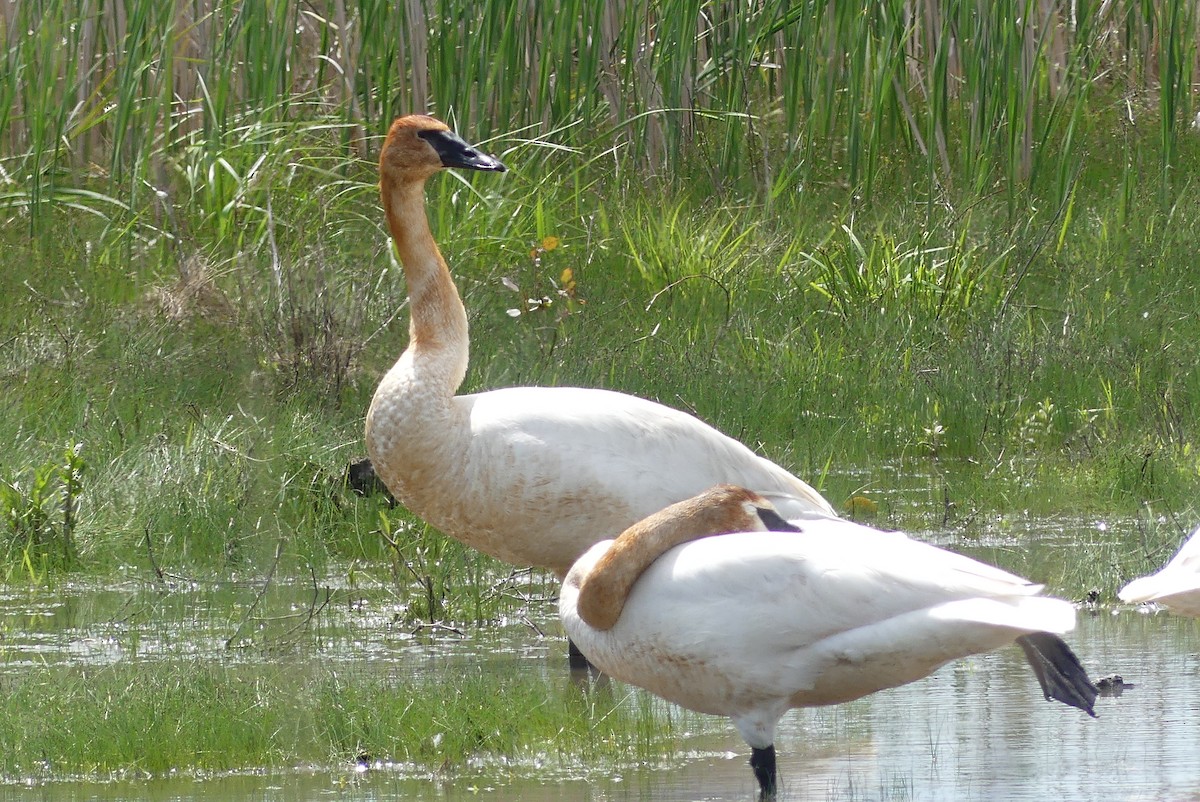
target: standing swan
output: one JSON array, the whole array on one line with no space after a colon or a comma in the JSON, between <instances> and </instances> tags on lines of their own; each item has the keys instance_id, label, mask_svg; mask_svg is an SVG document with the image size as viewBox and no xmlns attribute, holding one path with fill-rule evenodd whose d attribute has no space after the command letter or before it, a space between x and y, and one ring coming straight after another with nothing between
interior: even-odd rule
<instances>
[{"instance_id":1,"label":"standing swan","mask_svg":"<svg viewBox=\"0 0 1200 802\"><path fill-rule=\"evenodd\" d=\"M1196 529L1172 559L1157 573L1131 581L1118 592L1119 598L1127 603L1160 602L1179 614L1200 618L1200 528Z\"/></svg>"},{"instance_id":2,"label":"standing swan","mask_svg":"<svg viewBox=\"0 0 1200 802\"><path fill-rule=\"evenodd\" d=\"M502 172L505 166L464 142L439 121L425 116L407 116L393 122L380 156L380 191L388 226L407 280L411 316L409 345L378 386L365 421L367 449L374 468L393 495L411 511L450 536L508 563L546 567L562 578L573 563L596 540L616 535L639 519L721 482L734 482L779 499L780 510L788 515L814 511L834 515L828 503L811 487L778 466L688 414L633 396L598 389L524 387L455 396L468 366L467 315L449 271L430 232L424 206L424 182L446 166Z\"/></svg>"},{"instance_id":3,"label":"standing swan","mask_svg":"<svg viewBox=\"0 0 1200 802\"><path fill-rule=\"evenodd\" d=\"M560 596L560 617L568 636L600 671L699 712L729 716L753 751L750 762L764 798L774 796L776 785L774 734L777 722L789 708L840 703L923 678L951 660L995 649L1016 640L1025 652L1046 695L1090 713L1097 692L1073 653L1057 635L1074 628L1075 610L1071 603L1037 595L1042 587L972 559L893 533L886 533L840 519L810 515L786 525L795 534L762 533L778 517L765 499L741 488L723 486L667 508L627 529L616 539L595 544L569 571Z\"/></svg>"}]
</instances>

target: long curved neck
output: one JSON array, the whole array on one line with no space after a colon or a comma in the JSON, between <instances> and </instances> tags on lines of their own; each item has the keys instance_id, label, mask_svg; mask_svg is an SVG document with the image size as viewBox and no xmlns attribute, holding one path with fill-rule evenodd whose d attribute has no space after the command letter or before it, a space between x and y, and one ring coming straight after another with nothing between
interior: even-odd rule
<instances>
[{"instance_id":1,"label":"long curved neck","mask_svg":"<svg viewBox=\"0 0 1200 802\"><path fill-rule=\"evenodd\" d=\"M724 534L741 528L727 516L714 515L709 511L688 509L683 502L652 515L628 528L618 536L581 582L576 608L579 615L589 626L599 630L611 629L616 623L637 579L660 556L677 545L713 535Z\"/></svg>"},{"instance_id":2,"label":"long curved neck","mask_svg":"<svg viewBox=\"0 0 1200 802\"><path fill-rule=\"evenodd\" d=\"M425 210L424 181L393 181L385 178L381 185L381 196L390 232L405 274L410 304L410 342L399 364L406 362L410 370L421 373L421 382L434 385L446 394L453 395L465 376L468 359L468 321L465 309L449 271L430 230Z\"/></svg>"}]
</instances>

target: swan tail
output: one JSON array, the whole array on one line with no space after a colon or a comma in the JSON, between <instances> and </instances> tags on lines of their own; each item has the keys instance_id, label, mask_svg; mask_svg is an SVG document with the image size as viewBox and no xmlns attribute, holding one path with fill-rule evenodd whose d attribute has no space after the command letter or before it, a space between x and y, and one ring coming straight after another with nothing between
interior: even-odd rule
<instances>
[{"instance_id":1,"label":"swan tail","mask_svg":"<svg viewBox=\"0 0 1200 802\"><path fill-rule=\"evenodd\" d=\"M1093 705L1099 691L1091 681L1079 660L1062 638L1048 632L1039 632L1019 637L1016 642L1020 645L1040 684L1046 700L1053 699L1081 710L1096 718Z\"/></svg>"}]
</instances>

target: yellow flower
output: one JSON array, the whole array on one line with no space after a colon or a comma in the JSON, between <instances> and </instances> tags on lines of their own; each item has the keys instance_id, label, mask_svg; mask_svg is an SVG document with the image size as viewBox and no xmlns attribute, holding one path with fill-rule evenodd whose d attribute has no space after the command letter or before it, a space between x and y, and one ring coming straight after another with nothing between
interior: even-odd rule
<instances>
[{"instance_id":1,"label":"yellow flower","mask_svg":"<svg viewBox=\"0 0 1200 802\"><path fill-rule=\"evenodd\" d=\"M560 285L565 289L572 289L575 284L573 277L573 271L571 268L567 268L562 271L560 278Z\"/></svg>"},{"instance_id":2,"label":"yellow flower","mask_svg":"<svg viewBox=\"0 0 1200 802\"><path fill-rule=\"evenodd\" d=\"M551 251L557 248L559 244L559 238L552 236L547 236L542 241L541 246L544 251Z\"/></svg>"},{"instance_id":3,"label":"yellow flower","mask_svg":"<svg viewBox=\"0 0 1200 802\"><path fill-rule=\"evenodd\" d=\"M878 505L870 499L861 495L855 495L849 499L845 506L845 510L852 519L857 519L874 517L877 513L878 509Z\"/></svg>"}]
</instances>

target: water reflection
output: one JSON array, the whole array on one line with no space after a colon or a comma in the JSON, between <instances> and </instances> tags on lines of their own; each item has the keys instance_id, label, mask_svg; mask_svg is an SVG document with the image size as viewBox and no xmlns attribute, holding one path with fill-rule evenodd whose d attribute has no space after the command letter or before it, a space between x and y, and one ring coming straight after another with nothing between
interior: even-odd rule
<instances>
[{"instance_id":1,"label":"water reflection","mask_svg":"<svg viewBox=\"0 0 1200 802\"><path fill-rule=\"evenodd\" d=\"M1068 639L1094 677L1117 674L1137 686L1121 695L1097 700L1098 720L1040 697L1036 681L1017 647L954 663L925 680L835 708L794 711L782 720L777 740L782 800L1063 800L1200 800L1200 623L1168 614L1106 609L1083 615ZM604 768L581 765L485 762L440 775L414 766L382 766L362 773L349 766L302 768L287 772L105 784L54 782L38 787L2 786L0 799L56 801L134 799L169 800L227 799L240 802L286 800L582 800L593 802L651 799L669 801L754 799L756 786L746 763L749 751L729 723L717 718L683 716L684 731L656 763ZM225 643L256 591L202 587L170 593L135 583L105 590L69 585L52 590L5 590L0 597L0 672L15 673L30 664L100 663L230 654ZM564 681L565 642L543 637L519 621L469 632L463 637L418 635L394 625L384 599L360 605L339 604L304 647L281 653L264 650L234 651L240 659L401 666L415 674L469 664L500 672L535 672L551 684ZM308 603L309 587L276 588L280 610ZM549 604L535 611L540 628L556 632Z\"/></svg>"},{"instance_id":2,"label":"water reflection","mask_svg":"<svg viewBox=\"0 0 1200 802\"><path fill-rule=\"evenodd\" d=\"M837 798L967 800L1093 800L1182 799L1200 797L1200 729L1194 724L1200 699L1200 680L1196 671L1197 633L1193 622L1164 615L1121 614L1085 617L1070 639L1081 659L1096 675L1118 673L1138 686L1119 698L1101 698L1097 703L1098 720L1038 699L1036 686L1016 649L951 664L926 681L871 697L869 707L870 748L824 763L796 761L792 772L804 789L789 788L795 799Z\"/></svg>"}]
</instances>

